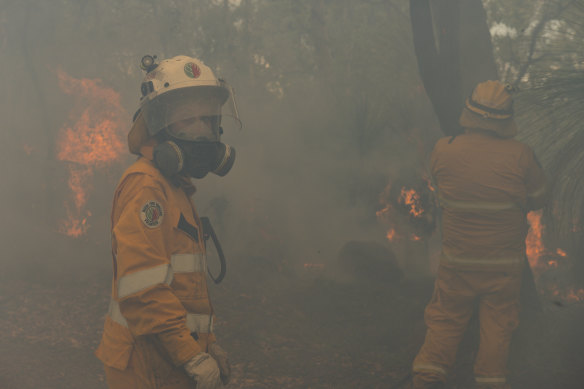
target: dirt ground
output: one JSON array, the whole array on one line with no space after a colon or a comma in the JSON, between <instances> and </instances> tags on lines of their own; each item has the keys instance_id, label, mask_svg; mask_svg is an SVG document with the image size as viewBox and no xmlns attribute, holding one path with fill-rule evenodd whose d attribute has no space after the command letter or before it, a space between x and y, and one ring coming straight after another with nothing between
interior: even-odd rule
<instances>
[{"instance_id":1,"label":"dirt ground","mask_svg":"<svg viewBox=\"0 0 584 389\"><path fill-rule=\"evenodd\" d=\"M357 280L342 283L329 278L318 269L296 269L267 265L265 260L255 258L232 266L223 284L209 286L218 318L216 333L220 342L230 353L234 373L229 388L388 388L409 387L404 379L424 336L423 310L432 293L433 281L430 277L407 277L398 282L388 283ZM66 282L50 277L1 277L0 294L0 389L51 388L106 388L101 364L92 354L98 343L109 298L109 275L100 271L93 279L71 278ZM584 388L584 304L563 305L544 303L544 314L518 336L511 360L513 388ZM471 330L462 344L449 388L472 388L472 366L476 338Z\"/></svg>"}]
</instances>

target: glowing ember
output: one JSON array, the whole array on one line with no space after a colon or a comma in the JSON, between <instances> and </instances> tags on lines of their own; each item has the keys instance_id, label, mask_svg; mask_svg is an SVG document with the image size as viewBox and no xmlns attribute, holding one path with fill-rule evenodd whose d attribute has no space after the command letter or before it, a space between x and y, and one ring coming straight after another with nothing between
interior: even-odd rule
<instances>
[{"instance_id":1,"label":"glowing ember","mask_svg":"<svg viewBox=\"0 0 584 389\"><path fill-rule=\"evenodd\" d=\"M584 299L584 289L581 288L579 289L570 288L564 295L563 298L565 301L572 302L576 302L583 301Z\"/></svg>"},{"instance_id":2,"label":"glowing ember","mask_svg":"<svg viewBox=\"0 0 584 389\"><path fill-rule=\"evenodd\" d=\"M380 196L380 203L385 206L383 209L376 211L376 216L379 221L385 224L392 225L391 216L392 208L390 204L386 204L386 200L389 195L390 189L390 185L387 185L384 191ZM393 241L396 237L396 232L393 227L389 227L386 236L389 241Z\"/></svg>"},{"instance_id":3,"label":"glowing ember","mask_svg":"<svg viewBox=\"0 0 584 389\"><path fill-rule=\"evenodd\" d=\"M388 230L386 234L386 238L391 242L392 242L398 238L397 232L393 226L391 215L392 211L392 206L388 204L385 204L384 208L376 212L376 216L378 220L384 224L389 225ZM386 196L387 196L389 192L390 186L388 185L380 198L380 203L384 204L386 200Z\"/></svg>"},{"instance_id":4,"label":"glowing ember","mask_svg":"<svg viewBox=\"0 0 584 389\"><path fill-rule=\"evenodd\" d=\"M24 144L23 148L26 154L30 156L32 153L34 149L33 147L27 144Z\"/></svg>"},{"instance_id":5,"label":"glowing ember","mask_svg":"<svg viewBox=\"0 0 584 389\"><path fill-rule=\"evenodd\" d=\"M423 177L424 182L425 181L428 188L431 192L435 192L435 189L433 185L432 184L431 180L427 177Z\"/></svg>"},{"instance_id":6,"label":"glowing ember","mask_svg":"<svg viewBox=\"0 0 584 389\"><path fill-rule=\"evenodd\" d=\"M553 297L559 303L575 303L579 302L584 301L584 288L573 288L575 287L561 288L554 284L550 284L543 287L544 292L548 295Z\"/></svg>"},{"instance_id":7,"label":"glowing ember","mask_svg":"<svg viewBox=\"0 0 584 389\"><path fill-rule=\"evenodd\" d=\"M547 261L548 268L558 268L558 262L555 260L551 260Z\"/></svg>"},{"instance_id":8,"label":"glowing ember","mask_svg":"<svg viewBox=\"0 0 584 389\"><path fill-rule=\"evenodd\" d=\"M566 257L567 256L566 252L559 248L556 250L556 254L562 257Z\"/></svg>"},{"instance_id":9,"label":"glowing ember","mask_svg":"<svg viewBox=\"0 0 584 389\"><path fill-rule=\"evenodd\" d=\"M68 219L61 221L59 231L67 235L77 237L84 234L89 226L87 220L92 214L84 208L87 202L88 193L91 189L91 179L95 169L104 167L113 162L120 160L125 151L123 128L127 115L126 111L121 106L119 94L112 89L104 86L100 80L76 79L68 75L62 71L58 71L59 85L64 93L74 96L74 105L69 114L69 122L60 129L57 144L57 159L69 162L68 168L69 174L68 184L72 194L72 201L65 201L65 208Z\"/></svg>"},{"instance_id":10,"label":"glowing ember","mask_svg":"<svg viewBox=\"0 0 584 389\"><path fill-rule=\"evenodd\" d=\"M403 204L409 207L409 212L412 216L416 217L420 217L424 211L421 205L420 195L413 189L409 189L409 190L404 187L401 190L399 201L399 203Z\"/></svg>"},{"instance_id":11,"label":"glowing ember","mask_svg":"<svg viewBox=\"0 0 584 389\"><path fill-rule=\"evenodd\" d=\"M388 205L386 207L381 210L375 212L378 219L383 219L387 218L390 212L391 207L392 206Z\"/></svg>"},{"instance_id":12,"label":"glowing ember","mask_svg":"<svg viewBox=\"0 0 584 389\"><path fill-rule=\"evenodd\" d=\"M390 228L388 231L386 236L389 241L393 241L396 237L397 236L396 232L394 228Z\"/></svg>"}]
</instances>

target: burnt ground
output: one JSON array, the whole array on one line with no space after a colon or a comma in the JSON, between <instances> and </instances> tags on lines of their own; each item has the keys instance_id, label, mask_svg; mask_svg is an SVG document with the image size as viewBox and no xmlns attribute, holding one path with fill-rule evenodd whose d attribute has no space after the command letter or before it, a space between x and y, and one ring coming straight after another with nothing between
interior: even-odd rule
<instances>
[{"instance_id":1,"label":"burnt ground","mask_svg":"<svg viewBox=\"0 0 584 389\"><path fill-rule=\"evenodd\" d=\"M396 388L405 375L424 337L423 310L432 293L433 281L430 277L409 277L397 282L368 282L363 279L340 282L329 278L321 269L272 266L264 260L257 258L232 265L224 284L209 287L218 316L216 330L219 341L230 353L234 372L230 388ZM0 286L0 389L47 388L105 388L101 364L92 354L98 343L109 296L110 276L104 271L85 279L71 274L67 281L47 274L2 276ZM560 305L547 303L541 316L520 333L512 359L514 388L584 388L584 305ZM471 329L462 345L449 388L471 388L475 336Z\"/></svg>"}]
</instances>

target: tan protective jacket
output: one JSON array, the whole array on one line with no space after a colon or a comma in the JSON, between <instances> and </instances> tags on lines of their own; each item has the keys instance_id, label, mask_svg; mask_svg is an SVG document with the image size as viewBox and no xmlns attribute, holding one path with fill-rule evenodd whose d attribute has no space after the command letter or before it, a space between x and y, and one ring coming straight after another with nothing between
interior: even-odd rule
<instances>
[{"instance_id":1,"label":"tan protective jacket","mask_svg":"<svg viewBox=\"0 0 584 389\"><path fill-rule=\"evenodd\" d=\"M442 212L442 245L441 264L450 267L469 270L520 271L525 261L525 240L528 229L526 213L531 210L541 208L544 204L546 189L544 173L533 152L528 146L516 140L499 138L486 131L471 131L455 138L443 138L438 141L431 156L431 173L437 185L439 202Z\"/></svg>"},{"instance_id":2,"label":"tan protective jacket","mask_svg":"<svg viewBox=\"0 0 584 389\"><path fill-rule=\"evenodd\" d=\"M175 366L182 365L198 353L206 350L207 344L215 341L213 334L213 312L208 296L206 281L206 256L200 223L190 196L196 191L187 179L176 186L165 178L148 158L141 157L124 174L115 192L111 218L112 232L113 276L112 297L101 343L96 352L97 357L107 366L125 371L137 337L148 337ZM197 342L190 334L197 333Z\"/></svg>"}]
</instances>

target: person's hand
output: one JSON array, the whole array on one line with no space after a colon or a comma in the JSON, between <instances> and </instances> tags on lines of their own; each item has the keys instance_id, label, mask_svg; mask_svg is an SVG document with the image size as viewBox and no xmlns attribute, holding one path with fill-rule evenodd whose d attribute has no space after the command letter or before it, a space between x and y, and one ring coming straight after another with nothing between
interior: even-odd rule
<instances>
[{"instance_id":1,"label":"person's hand","mask_svg":"<svg viewBox=\"0 0 584 389\"><path fill-rule=\"evenodd\" d=\"M222 387L219 368L217 363L213 357L207 353L201 352L194 357L185 364L184 368L188 375L196 381L196 389L216 389Z\"/></svg>"},{"instance_id":2,"label":"person's hand","mask_svg":"<svg viewBox=\"0 0 584 389\"><path fill-rule=\"evenodd\" d=\"M216 343L214 343L208 346L208 351L211 356L215 359L219 367L221 380L225 386L230 381L231 375L231 370L230 363L228 357L227 352Z\"/></svg>"}]
</instances>

